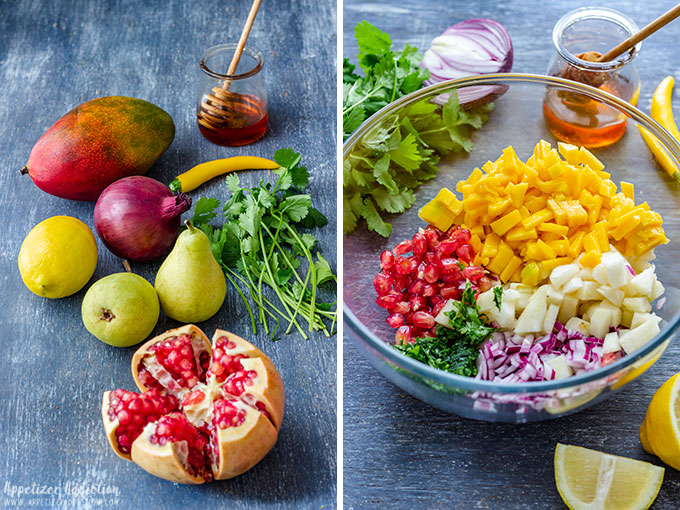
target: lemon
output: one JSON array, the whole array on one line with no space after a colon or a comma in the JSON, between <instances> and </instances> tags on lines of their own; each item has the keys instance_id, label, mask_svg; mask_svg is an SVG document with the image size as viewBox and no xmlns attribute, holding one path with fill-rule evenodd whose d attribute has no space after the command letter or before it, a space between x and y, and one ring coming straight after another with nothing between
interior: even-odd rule
<instances>
[{"instance_id":1,"label":"lemon","mask_svg":"<svg viewBox=\"0 0 680 510\"><path fill-rule=\"evenodd\" d=\"M646 451L659 457L663 462L672 467L680 470L680 372L665 382L655 393L648 407L645 418L640 428L639 435L642 446Z\"/></svg>"},{"instance_id":2,"label":"lemon","mask_svg":"<svg viewBox=\"0 0 680 510\"><path fill-rule=\"evenodd\" d=\"M608 454L580 447L558 443L555 452L555 477L558 490L563 500L571 510L643 510L648 508L657 496L663 479L665 469L646 462Z\"/></svg>"},{"instance_id":3,"label":"lemon","mask_svg":"<svg viewBox=\"0 0 680 510\"><path fill-rule=\"evenodd\" d=\"M95 271L97 260L97 246L93 233L86 224L75 218L68 216L54 216L41 222L32 229L23 241L18 258L19 269L23 281L32 292L40 296L54 299L72 295L81 289L89 280Z\"/></svg>"}]
</instances>

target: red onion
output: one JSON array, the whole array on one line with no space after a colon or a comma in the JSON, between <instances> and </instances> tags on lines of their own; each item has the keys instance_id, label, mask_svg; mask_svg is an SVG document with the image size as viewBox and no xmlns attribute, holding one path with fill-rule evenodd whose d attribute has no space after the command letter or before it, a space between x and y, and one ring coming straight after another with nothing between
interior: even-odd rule
<instances>
[{"instance_id":1,"label":"red onion","mask_svg":"<svg viewBox=\"0 0 680 510\"><path fill-rule=\"evenodd\" d=\"M477 362L478 372L476 378L506 383L551 380L556 374L546 362L558 355L565 355L567 364L578 374L601 366L603 340L595 337L586 337L579 332L567 330L561 323L555 322L555 332L538 338L531 335L524 337L506 332L496 332L490 340L481 347Z\"/></svg>"},{"instance_id":2,"label":"red onion","mask_svg":"<svg viewBox=\"0 0 680 510\"><path fill-rule=\"evenodd\" d=\"M134 261L148 261L156 259L168 252L178 236L181 214L191 207L191 198L182 193L174 194L167 186L156 180L143 176L130 176L111 183L101 194L94 209L94 226L99 236L108 249L117 256Z\"/></svg>"},{"instance_id":3,"label":"red onion","mask_svg":"<svg viewBox=\"0 0 680 510\"><path fill-rule=\"evenodd\" d=\"M431 46L425 53L420 65L430 72L430 78L423 83L430 85L448 80L477 75L510 72L513 61L513 51L511 39L503 25L493 19L479 18L464 21L450 27L432 41ZM458 89L459 104L467 104L491 94L497 96L506 91L506 86L474 86ZM448 99L448 94L443 94L434 100L443 105Z\"/></svg>"}]
</instances>

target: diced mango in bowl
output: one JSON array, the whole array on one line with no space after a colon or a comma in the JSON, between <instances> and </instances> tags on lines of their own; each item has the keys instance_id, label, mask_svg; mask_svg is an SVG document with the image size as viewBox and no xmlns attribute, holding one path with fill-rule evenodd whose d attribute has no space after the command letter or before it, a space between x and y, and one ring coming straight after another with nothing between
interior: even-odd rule
<instances>
[{"instance_id":1,"label":"diced mango in bowl","mask_svg":"<svg viewBox=\"0 0 680 510\"><path fill-rule=\"evenodd\" d=\"M444 232L454 224L470 229L474 243L480 247L473 263L499 275L501 280L534 285L547 278L556 267L569 264L578 259L582 266L592 268L598 266L611 245L628 259L641 256L657 246L668 242L662 227L662 218L645 202L636 205L633 184L621 181L620 192L600 161L585 148L559 142L559 152L541 139L526 163L521 161L511 146L505 149L500 158L474 170L466 180L458 182L456 189L462 196L462 201L450 190L443 188L436 197L420 210L420 218Z\"/></svg>"}]
</instances>

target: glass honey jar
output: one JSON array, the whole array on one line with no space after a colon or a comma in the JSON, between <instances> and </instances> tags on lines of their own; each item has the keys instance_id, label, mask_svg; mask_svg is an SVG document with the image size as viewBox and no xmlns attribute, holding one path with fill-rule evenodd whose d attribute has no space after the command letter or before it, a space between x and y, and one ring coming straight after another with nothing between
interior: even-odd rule
<instances>
[{"instance_id":1,"label":"glass honey jar","mask_svg":"<svg viewBox=\"0 0 680 510\"><path fill-rule=\"evenodd\" d=\"M591 7L586 7L569 12L558 21L553 30L553 41L555 52L548 67L547 75L562 77L590 85L636 105L640 89L640 80L635 62L641 43L609 62L597 62L596 59L639 30L636 24L628 17L612 9ZM622 112L579 93L553 87L547 89L543 105L544 116L547 127L558 140L590 148L609 146L619 140L626 130L626 118Z\"/></svg>"}]
</instances>

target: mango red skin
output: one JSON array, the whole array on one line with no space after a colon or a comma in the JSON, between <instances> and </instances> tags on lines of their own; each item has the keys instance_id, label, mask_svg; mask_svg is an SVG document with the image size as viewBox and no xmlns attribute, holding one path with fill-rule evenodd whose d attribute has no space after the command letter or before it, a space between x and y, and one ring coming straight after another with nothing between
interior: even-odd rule
<instances>
[{"instance_id":1,"label":"mango red skin","mask_svg":"<svg viewBox=\"0 0 680 510\"><path fill-rule=\"evenodd\" d=\"M47 193L66 199L86 201L96 201L100 194L109 184L123 177L145 174L174 140L175 129L174 122L168 113L149 102L139 99L121 96L108 96L87 101L67 113L45 132L33 147L26 167L30 176L38 187Z\"/></svg>"}]
</instances>

